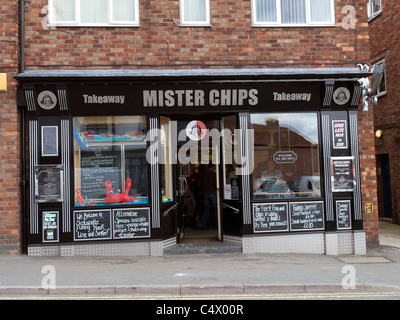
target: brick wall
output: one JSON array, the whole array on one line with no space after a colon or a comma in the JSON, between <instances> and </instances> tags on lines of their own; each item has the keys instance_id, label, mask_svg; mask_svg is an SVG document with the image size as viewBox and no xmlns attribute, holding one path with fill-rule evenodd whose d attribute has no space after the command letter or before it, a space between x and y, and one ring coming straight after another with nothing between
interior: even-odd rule
<instances>
[{"instance_id":1,"label":"brick wall","mask_svg":"<svg viewBox=\"0 0 400 320\"><path fill-rule=\"evenodd\" d=\"M26 69L79 69L84 68L99 69L122 68L203 68L306 67L354 67L359 63L367 63L370 59L366 0L351 1L337 0L335 5L337 26L317 28L255 28L251 27L251 0L231 1L211 1L211 27L179 27L179 0L160 0L156 1L140 0L140 28L65 27L52 29L43 28L42 23L45 16L46 0L31 0L26 11ZM363 203L371 202L377 207L376 189L374 131L372 112L360 112L359 130L360 138L360 154ZM366 216L364 225L369 245L376 244L378 238L377 211ZM355 30L342 28L342 19L347 15L342 12L343 7L350 4L354 5L357 18Z\"/></svg>"},{"instance_id":2,"label":"brick wall","mask_svg":"<svg viewBox=\"0 0 400 320\"><path fill-rule=\"evenodd\" d=\"M6 93L0 93L0 254L20 253L20 172L20 118L16 104L16 81L12 78L17 75L18 61L18 23L17 19L18 15L18 6L17 1L2 0L0 8L0 73L7 73L7 77L8 89Z\"/></svg>"},{"instance_id":3,"label":"brick wall","mask_svg":"<svg viewBox=\"0 0 400 320\"><path fill-rule=\"evenodd\" d=\"M336 0L336 18L338 26L318 28L251 28L251 1L211 1L211 27L179 27L179 0L140 1L140 27L120 28L86 28L67 28L43 29L42 24L45 14L46 0L34 0L26 10L26 29L27 67L31 69L46 68L88 68L128 67L137 68L160 67L283 67L290 65L300 67L354 66L361 61L366 62L369 56L368 39L368 28L366 14L366 0L354 2L358 19L356 30L341 29L342 19L346 14L341 13L343 7L350 3L346 0Z\"/></svg>"},{"instance_id":4,"label":"brick wall","mask_svg":"<svg viewBox=\"0 0 400 320\"><path fill-rule=\"evenodd\" d=\"M369 25L371 41L371 63L377 62L383 59L387 56L386 63L386 78L387 94L378 98L378 105L375 109L375 128L383 130L383 138L377 141L376 154L389 154L390 162L390 177L392 189L392 204L393 220L398 223L400 222L400 190L396 187L400 185L400 178L398 169L400 140L400 118L399 114L400 98L400 93L397 88L400 60L400 15L398 10L392 10L400 6L400 0L387 0L382 2L382 13L374 19L370 21Z\"/></svg>"}]
</instances>

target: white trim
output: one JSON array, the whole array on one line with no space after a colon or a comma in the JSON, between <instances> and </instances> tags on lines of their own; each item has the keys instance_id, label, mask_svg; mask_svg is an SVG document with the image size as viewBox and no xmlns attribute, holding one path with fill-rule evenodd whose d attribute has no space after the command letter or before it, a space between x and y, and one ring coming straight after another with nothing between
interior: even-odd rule
<instances>
[{"instance_id":1,"label":"white trim","mask_svg":"<svg viewBox=\"0 0 400 320\"><path fill-rule=\"evenodd\" d=\"M206 10L206 20L204 21L195 21L185 20L184 13L185 9L184 4L184 0L179 0L180 21L180 25L183 26L202 27L209 27L211 26L210 17L210 0L205 0Z\"/></svg>"}]
</instances>

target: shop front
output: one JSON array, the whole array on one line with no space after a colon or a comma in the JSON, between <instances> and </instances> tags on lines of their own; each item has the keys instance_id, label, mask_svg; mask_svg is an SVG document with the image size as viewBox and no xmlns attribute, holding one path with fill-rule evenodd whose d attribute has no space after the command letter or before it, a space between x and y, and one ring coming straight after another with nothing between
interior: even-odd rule
<instances>
[{"instance_id":1,"label":"shop front","mask_svg":"<svg viewBox=\"0 0 400 320\"><path fill-rule=\"evenodd\" d=\"M357 69L253 69L231 70L212 70L28 71L18 76L20 84L19 105L26 110L25 138L26 179L29 183L26 190L25 239L28 255L163 255L170 248L179 244L209 241L236 244L243 253L272 252L300 252L329 254L366 253L361 203L357 116L361 91L358 80L367 75Z\"/></svg>"}]
</instances>

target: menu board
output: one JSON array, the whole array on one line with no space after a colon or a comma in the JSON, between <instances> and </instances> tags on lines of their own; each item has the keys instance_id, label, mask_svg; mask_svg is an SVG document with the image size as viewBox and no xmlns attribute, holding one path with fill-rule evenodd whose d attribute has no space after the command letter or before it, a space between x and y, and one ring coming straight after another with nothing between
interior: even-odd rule
<instances>
[{"instance_id":1,"label":"menu board","mask_svg":"<svg viewBox=\"0 0 400 320\"><path fill-rule=\"evenodd\" d=\"M58 242L59 240L59 212L57 211L48 211L42 213L42 224L43 242Z\"/></svg>"},{"instance_id":2,"label":"menu board","mask_svg":"<svg viewBox=\"0 0 400 320\"><path fill-rule=\"evenodd\" d=\"M78 241L85 240L94 240L111 239L111 210L104 209L106 210L90 210L74 211L74 240Z\"/></svg>"},{"instance_id":3,"label":"menu board","mask_svg":"<svg viewBox=\"0 0 400 320\"><path fill-rule=\"evenodd\" d=\"M354 185L355 181L354 176L354 157L331 157L331 172L332 188L332 192L352 192L354 189Z\"/></svg>"},{"instance_id":4,"label":"menu board","mask_svg":"<svg viewBox=\"0 0 400 320\"><path fill-rule=\"evenodd\" d=\"M347 135L347 124L346 120L336 120L332 121L333 142L333 148L336 149L346 149L348 148Z\"/></svg>"},{"instance_id":5,"label":"menu board","mask_svg":"<svg viewBox=\"0 0 400 320\"><path fill-rule=\"evenodd\" d=\"M289 204L290 210L290 229L293 231L319 230L324 230L324 205L323 201L317 201L313 202L294 202Z\"/></svg>"},{"instance_id":6,"label":"menu board","mask_svg":"<svg viewBox=\"0 0 400 320\"><path fill-rule=\"evenodd\" d=\"M150 208L131 208L127 209L113 209L113 238L135 238L150 237Z\"/></svg>"},{"instance_id":7,"label":"menu board","mask_svg":"<svg viewBox=\"0 0 400 320\"><path fill-rule=\"evenodd\" d=\"M48 166L35 166L35 194L37 202L58 202L62 201L63 195L63 170L62 166L58 165Z\"/></svg>"},{"instance_id":8,"label":"menu board","mask_svg":"<svg viewBox=\"0 0 400 320\"><path fill-rule=\"evenodd\" d=\"M122 188L121 181L121 152L119 148L110 151L108 147L91 147L89 151L82 151L80 163L81 165L80 172L81 192L84 197L95 199L104 199L106 195L105 184L106 180L110 180L114 189L115 193L118 188Z\"/></svg>"},{"instance_id":9,"label":"menu board","mask_svg":"<svg viewBox=\"0 0 400 320\"><path fill-rule=\"evenodd\" d=\"M287 203L263 203L259 204L253 204L253 218L254 222L253 225L254 232L274 232L287 231L289 230L288 221L288 207Z\"/></svg>"},{"instance_id":10,"label":"menu board","mask_svg":"<svg viewBox=\"0 0 400 320\"><path fill-rule=\"evenodd\" d=\"M349 200L339 200L337 201L336 202L336 208L337 228L338 230L345 229L351 229L351 201Z\"/></svg>"}]
</instances>

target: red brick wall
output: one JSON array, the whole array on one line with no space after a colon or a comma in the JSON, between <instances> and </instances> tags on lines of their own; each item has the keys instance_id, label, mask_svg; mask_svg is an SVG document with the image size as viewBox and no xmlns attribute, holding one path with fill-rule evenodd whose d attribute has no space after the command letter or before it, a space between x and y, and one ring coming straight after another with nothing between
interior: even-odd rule
<instances>
[{"instance_id":1,"label":"red brick wall","mask_svg":"<svg viewBox=\"0 0 400 320\"><path fill-rule=\"evenodd\" d=\"M278 28L251 28L251 0L221 1L211 1L211 27L179 27L179 0L160 0L156 1L140 0L140 28L123 28L79 27L44 29L42 23L44 17L43 8L47 4L47 0L31 0L26 11L26 69L73 69L88 68L95 69L130 68L244 68L267 67L271 68L286 67L354 67L359 63L367 63L370 59L366 0L351 1L336 0L336 26L332 27ZM373 117L372 112L360 112L359 130L360 138L360 154L363 204L370 201L377 208ZM378 240L377 210L372 214L365 215L365 227L368 243L373 246ZM345 29L341 27L343 18L342 7L354 4L357 17L356 29Z\"/></svg>"},{"instance_id":2,"label":"red brick wall","mask_svg":"<svg viewBox=\"0 0 400 320\"><path fill-rule=\"evenodd\" d=\"M400 117L399 113L400 99L400 91L397 89L400 60L400 16L399 12L400 0L387 0L382 2L382 13L374 19L370 21L369 26L371 41L371 64L384 59L387 55L386 64L386 76L387 94L378 98L378 105L375 109L375 128L383 130L383 138L377 141L376 154L389 154L390 162L390 177L392 189L392 204L393 220L400 224L400 191L398 187L400 184L400 178L398 169L400 140Z\"/></svg>"},{"instance_id":3,"label":"red brick wall","mask_svg":"<svg viewBox=\"0 0 400 320\"><path fill-rule=\"evenodd\" d=\"M8 90L4 93L0 93L0 254L16 253L20 252L20 175L20 117L17 109L16 98L16 82L13 78L17 75L18 59L18 23L17 19L18 15L18 6L17 1L2 0L0 8L0 73L7 73Z\"/></svg>"},{"instance_id":4,"label":"red brick wall","mask_svg":"<svg viewBox=\"0 0 400 320\"><path fill-rule=\"evenodd\" d=\"M30 1L30 8L26 8L26 27L27 69L46 68L85 68L89 66L94 68L127 67L137 68L160 67L284 67L289 66L318 67L341 66L353 67L360 61L367 62L369 56L366 0L354 2L358 19L356 30L341 28L342 18L346 15L341 12L343 7L350 2L346 0L336 0L336 20L338 26L318 28L251 28L251 1L211 1L211 27L179 27L179 0L160 0L150 1L140 0L140 27L118 28L105 28L99 27L42 29L43 7L47 4L46 0Z\"/></svg>"}]
</instances>

